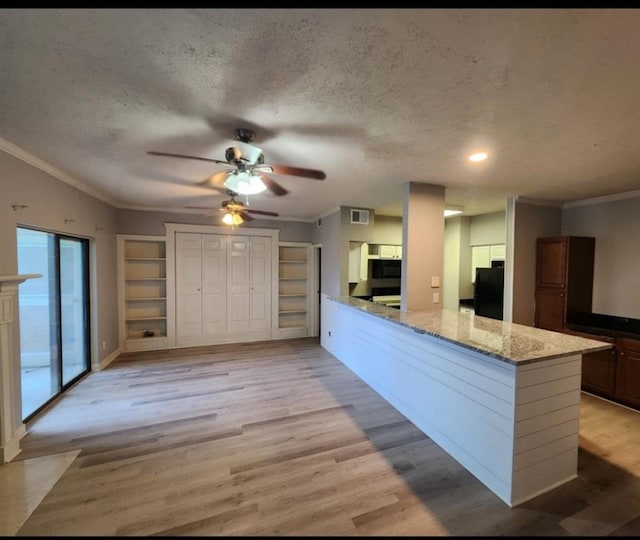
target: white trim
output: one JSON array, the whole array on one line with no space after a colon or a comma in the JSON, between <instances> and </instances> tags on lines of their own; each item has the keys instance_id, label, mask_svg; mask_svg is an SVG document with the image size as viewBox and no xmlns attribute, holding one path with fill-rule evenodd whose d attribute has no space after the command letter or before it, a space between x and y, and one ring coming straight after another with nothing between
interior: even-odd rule
<instances>
[{"instance_id":1,"label":"white trim","mask_svg":"<svg viewBox=\"0 0 640 540\"><path fill-rule=\"evenodd\" d=\"M515 266L514 261L515 239L515 222L517 218L516 209L516 202L517 198L511 197L507 199L507 204L505 212L505 227L506 231L505 246L506 253L505 254L504 293L503 320L506 322L512 322L513 318L514 271Z\"/></svg>"},{"instance_id":2,"label":"white trim","mask_svg":"<svg viewBox=\"0 0 640 540\"><path fill-rule=\"evenodd\" d=\"M98 363L97 370L100 371L104 370L107 366L111 364L121 353L121 348L116 349L102 360Z\"/></svg>"},{"instance_id":3,"label":"white trim","mask_svg":"<svg viewBox=\"0 0 640 540\"><path fill-rule=\"evenodd\" d=\"M196 210L172 207L160 207L120 204L117 208L129 210L157 212L192 215L204 215L202 210ZM272 216L259 217L255 216L254 219L262 221L291 221L298 222L313 223L315 219L285 216ZM210 207L213 215L217 209L216 207Z\"/></svg>"},{"instance_id":4,"label":"white trim","mask_svg":"<svg viewBox=\"0 0 640 540\"><path fill-rule=\"evenodd\" d=\"M528 204L532 205L541 206L557 207L559 208L563 207L563 203L556 201L551 201L520 196L516 196L512 198L520 203Z\"/></svg>"},{"instance_id":5,"label":"white trim","mask_svg":"<svg viewBox=\"0 0 640 540\"><path fill-rule=\"evenodd\" d=\"M568 202L563 204L562 208L568 208L591 205L599 204L616 201L640 197L640 190L634 190L632 191L592 198Z\"/></svg>"},{"instance_id":6,"label":"white trim","mask_svg":"<svg viewBox=\"0 0 640 540\"><path fill-rule=\"evenodd\" d=\"M234 228L227 226L222 226L198 224L188 224L169 222L164 222L167 240L177 232L205 233L242 236L270 236L273 238L278 238L280 230L276 229L242 227Z\"/></svg>"},{"instance_id":7,"label":"white trim","mask_svg":"<svg viewBox=\"0 0 640 540\"><path fill-rule=\"evenodd\" d=\"M23 423L15 429L15 437L19 439L22 439L27 434L27 430L26 425Z\"/></svg>"},{"instance_id":8,"label":"white trim","mask_svg":"<svg viewBox=\"0 0 640 540\"><path fill-rule=\"evenodd\" d=\"M115 201L105 194L87 185L82 181L57 168L5 139L0 136L0 149L6 153L29 164L46 173L112 206L119 207Z\"/></svg>"}]
</instances>

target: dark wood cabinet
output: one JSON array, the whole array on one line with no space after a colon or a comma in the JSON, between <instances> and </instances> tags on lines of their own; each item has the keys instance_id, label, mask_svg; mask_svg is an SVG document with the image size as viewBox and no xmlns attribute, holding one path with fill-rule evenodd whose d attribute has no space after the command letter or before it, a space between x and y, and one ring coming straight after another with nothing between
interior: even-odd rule
<instances>
[{"instance_id":1,"label":"dark wood cabinet","mask_svg":"<svg viewBox=\"0 0 640 540\"><path fill-rule=\"evenodd\" d=\"M535 295L535 304L536 308L535 315L535 326L546 329L558 331L562 330L565 319L566 307L566 297L563 289L559 289L537 288Z\"/></svg>"},{"instance_id":2,"label":"dark wood cabinet","mask_svg":"<svg viewBox=\"0 0 640 540\"><path fill-rule=\"evenodd\" d=\"M582 365L582 388L587 391L609 398L614 398L617 358L616 348L614 346L612 349L583 354Z\"/></svg>"},{"instance_id":3,"label":"dark wood cabinet","mask_svg":"<svg viewBox=\"0 0 640 540\"><path fill-rule=\"evenodd\" d=\"M537 244L537 261L536 284L537 288L563 288L566 286L567 270L567 248L568 242L567 237L556 237L552 238L539 238Z\"/></svg>"},{"instance_id":4,"label":"dark wood cabinet","mask_svg":"<svg viewBox=\"0 0 640 540\"><path fill-rule=\"evenodd\" d=\"M621 402L636 408L640 408L640 339L635 339L624 337L618 337L617 342L617 359L615 393L615 398Z\"/></svg>"},{"instance_id":5,"label":"dark wood cabinet","mask_svg":"<svg viewBox=\"0 0 640 540\"><path fill-rule=\"evenodd\" d=\"M617 359L616 338L607 336L599 335L587 332L582 332L566 328L562 331L569 334L600 341L613 345L610 349L583 354L582 361L581 386L583 390L599 395L606 398L613 399L615 392Z\"/></svg>"},{"instance_id":6,"label":"dark wood cabinet","mask_svg":"<svg viewBox=\"0 0 640 540\"><path fill-rule=\"evenodd\" d=\"M558 237L538 238L537 244L536 286L535 299L535 327L559 331L565 327L567 311L590 312L592 307L593 274L595 246L595 237L562 236Z\"/></svg>"}]
</instances>

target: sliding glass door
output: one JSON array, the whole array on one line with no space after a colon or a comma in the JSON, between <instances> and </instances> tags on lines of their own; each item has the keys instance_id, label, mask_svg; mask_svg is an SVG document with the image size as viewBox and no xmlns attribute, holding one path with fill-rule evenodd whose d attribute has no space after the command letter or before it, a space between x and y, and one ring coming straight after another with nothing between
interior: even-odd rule
<instances>
[{"instance_id":1,"label":"sliding glass door","mask_svg":"<svg viewBox=\"0 0 640 540\"><path fill-rule=\"evenodd\" d=\"M21 285L19 292L22 399L22 420L27 420L89 370L88 281L88 240L20 227L17 230L18 260L19 273L42 273L42 278L29 280Z\"/></svg>"}]
</instances>

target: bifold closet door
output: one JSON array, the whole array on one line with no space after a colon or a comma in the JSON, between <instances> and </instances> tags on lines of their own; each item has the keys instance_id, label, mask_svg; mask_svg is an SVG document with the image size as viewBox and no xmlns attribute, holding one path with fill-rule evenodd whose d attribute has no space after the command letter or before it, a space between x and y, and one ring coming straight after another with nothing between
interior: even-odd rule
<instances>
[{"instance_id":1,"label":"bifold closet door","mask_svg":"<svg viewBox=\"0 0 640 540\"><path fill-rule=\"evenodd\" d=\"M222 235L193 233L176 233L176 249L177 253L176 264L177 336L196 336L223 333L227 332L227 237Z\"/></svg>"},{"instance_id":2,"label":"bifold closet door","mask_svg":"<svg viewBox=\"0 0 640 540\"><path fill-rule=\"evenodd\" d=\"M271 260L272 254L271 239L266 237L253 237L251 243L250 293L250 326L251 330L265 330L271 328L272 322L271 316L272 286Z\"/></svg>"},{"instance_id":3,"label":"bifold closet door","mask_svg":"<svg viewBox=\"0 0 640 540\"><path fill-rule=\"evenodd\" d=\"M245 332L255 330L270 329L271 323L271 239L266 237L233 236L229 238L228 279L229 301L228 318L228 332Z\"/></svg>"},{"instance_id":4,"label":"bifold closet door","mask_svg":"<svg viewBox=\"0 0 640 540\"><path fill-rule=\"evenodd\" d=\"M202 291L203 313L203 334L207 335L225 333L227 332L227 252L228 236L212 234L202 234Z\"/></svg>"}]
</instances>

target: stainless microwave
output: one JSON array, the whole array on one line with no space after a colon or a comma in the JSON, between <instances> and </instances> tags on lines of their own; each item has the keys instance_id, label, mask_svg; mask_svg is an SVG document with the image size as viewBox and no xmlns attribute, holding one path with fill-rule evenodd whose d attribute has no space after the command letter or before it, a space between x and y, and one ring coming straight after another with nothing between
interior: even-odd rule
<instances>
[{"instance_id":1,"label":"stainless microwave","mask_svg":"<svg viewBox=\"0 0 640 540\"><path fill-rule=\"evenodd\" d=\"M401 278L401 268L402 260L394 259L373 259L372 261L371 273L371 277L376 279L393 278Z\"/></svg>"}]
</instances>

